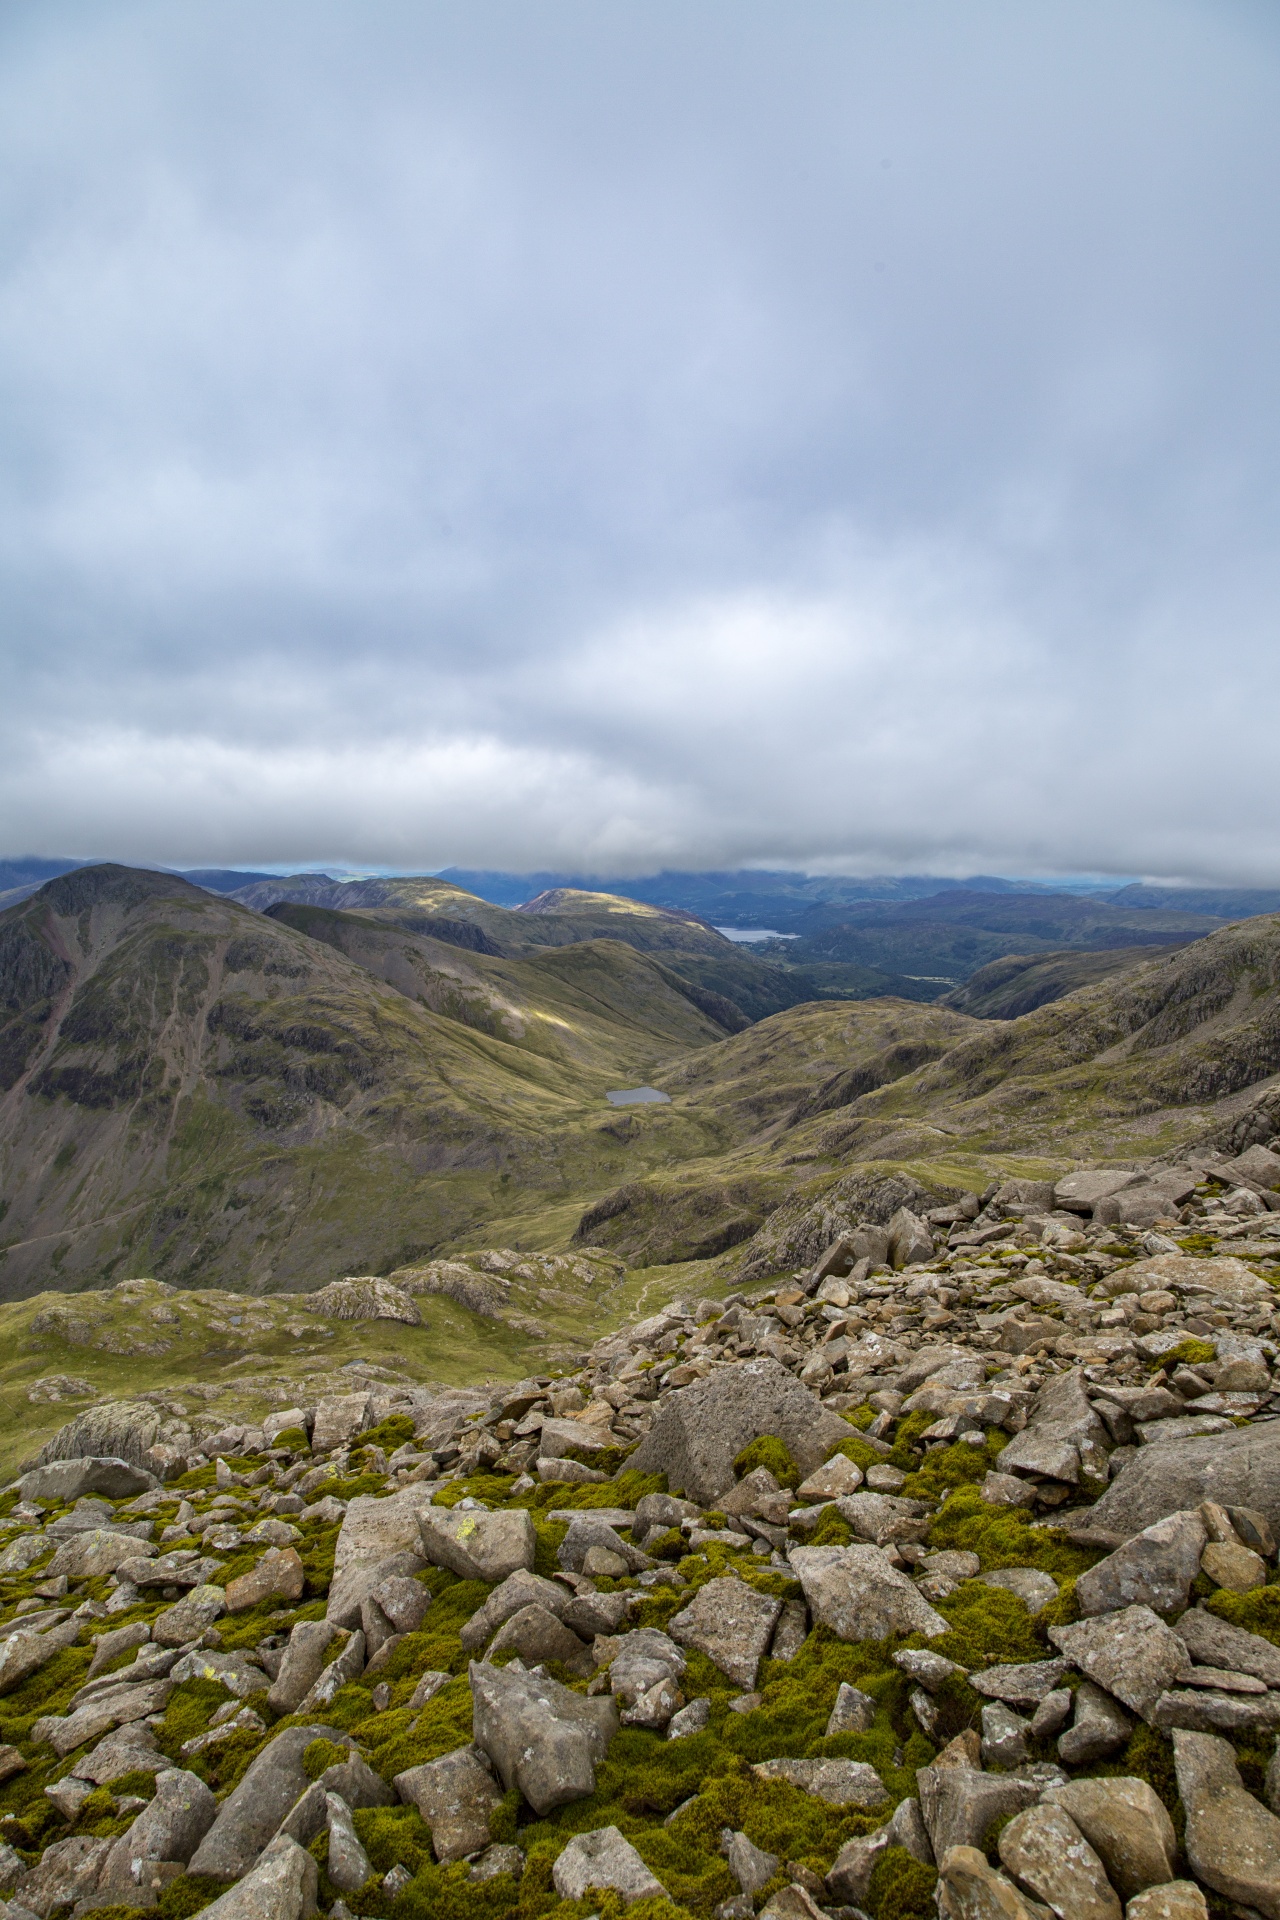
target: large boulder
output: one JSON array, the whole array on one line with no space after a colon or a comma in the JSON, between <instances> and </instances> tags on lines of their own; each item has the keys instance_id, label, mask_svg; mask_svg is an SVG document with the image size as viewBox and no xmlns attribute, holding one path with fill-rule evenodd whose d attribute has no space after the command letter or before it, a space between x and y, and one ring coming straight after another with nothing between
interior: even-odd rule
<instances>
[{"instance_id":1,"label":"large boulder","mask_svg":"<svg viewBox=\"0 0 1280 1920\"><path fill-rule=\"evenodd\" d=\"M212 1790L194 1774L180 1769L167 1768L157 1773L155 1795L108 1854L90 1905L153 1906L164 1880L153 1873L158 1862L187 1863L214 1821L218 1807Z\"/></svg>"},{"instance_id":2,"label":"large boulder","mask_svg":"<svg viewBox=\"0 0 1280 1920\"><path fill-rule=\"evenodd\" d=\"M503 1581L518 1569L532 1573L537 1539L531 1515L524 1509L494 1511L424 1507L417 1514L423 1553L431 1564L450 1570L462 1578L494 1583Z\"/></svg>"},{"instance_id":3,"label":"large boulder","mask_svg":"<svg viewBox=\"0 0 1280 1920\"><path fill-rule=\"evenodd\" d=\"M318 1868L310 1853L283 1835L268 1845L254 1867L230 1890L202 1910L209 1920L304 1920L316 1911Z\"/></svg>"},{"instance_id":4,"label":"large boulder","mask_svg":"<svg viewBox=\"0 0 1280 1920\"><path fill-rule=\"evenodd\" d=\"M108 1401L80 1413L49 1440L38 1455L37 1464L42 1466L55 1461L80 1460L90 1457L123 1461L136 1468L147 1470L149 1450L159 1437L162 1419L156 1408L145 1403Z\"/></svg>"},{"instance_id":5,"label":"large boulder","mask_svg":"<svg viewBox=\"0 0 1280 1920\"><path fill-rule=\"evenodd\" d=\"M430 1830L437 1861L443 1865L485 1849L491 1841L490 1822L503 1801L483 1756L475 1746L465 1746L430 1762L411 1768L395 1776L394 1784L403 1802L414 1806Z\"/></svg>"},{"instance_id":6,"label":"large boulder","mask_svg":"<svg viewBox=\"0 0 1280 1920\"><path fill-rule=\"evenodd\" d=\"M20 1501L50 1504L73 1501L87 1495L97 1494L113 1500L133 1497L158 1487L160 1483L153 1473L119 1457L88 1456L73 1458L57 1458L24 1474L16 1484Z\"/></svg>"},{"instance_id":7,"label":"large boulder","mask_svg":"<svg viewBox=\"0 0 1280 1920\"><path fill-rule=\"evenodd\" d=\"M799 1579L813 1617L846 1641L881 1640L896 1634L920 1633L931 1638L949 1631L949 1624L924 1598L910 1580L897 1569L880 1548L869 1546L791 1548L790 1565Z\"/></svg>"},{"instance_id":8,"label":"large boulder","mask_svg":"<svg viewBox=\"0 0 1280 1920\"><path fill-rule=\"evenodd\" d=\"M767 1648L782 1606L782 1600L759 1592L734 1575L726 1575L707 1581L685 1608L675 1614L669 1622L671 1638L683 1645L705 1653L734 1683L748 1691L754 1687L759 1663Z\"/></svg>"},{"instance_id":9,"label":"large boulder","mask_svg":"<svg viewBox=\"0 0 1280 1920\"><path fill-rule=\"evenodd\" d=\"M327 1725L292 1727L277 1735L254 1761L218 1810L217 1818L190 1861L190 1872L222 1880L237 1880L249 1871L291 1808L311 1784L302 1766L302 1755L313 1740L322 1738L343 1744L343 1735Z\"/></svg>"},{"instance_id":10,"label":"large boulder","mask_svg":"<svg viewBox=\"0 0 1280 1920\"><path fill-rule=\"evenodd\" d=\"M1044 1801L1063 1807L1103 1862L1110 1881L1122 1899L1128 1900L1146 1888L1173 1880L1177 1870L1178 1846L1172 1822L1162 1801L1147 1782L1135 1777L1077 1778L1047 1789Z\"/></svg>"},{"instance_id":11,"label":"large boulder","mask_svg":"<svg viewBox=\"0 0 1280 1920\"><path fill-rule=\"evenodd\" d=\"M505 1622L528 1606L540 1606L562 1620L573 1598L564 1586L532 1573L521 1567L509 1575L489 1596L482 1606L464 1624L460 1633L461 1645L466 1652L477 1652Z\"/></svg>"},{"instance_id":12,"label":"large boulder","mask_svg":"<svg viewBox=\"0 0 1280 1920\"><path fill-rule=\"evenodd\" d=\"M586 1698L543 1676L471 1663L470 1677L473 1699L473 1737L477 1746L490 1757L508 1791L517 1787L538 1815L594 1792L596 1765L603 1759L619 1723L616 1705L610 1696Z\"/></svg>"},{"instance_id":13,"label":"large boulder","mask_svg":"<svg viewBox=\"0 0 1280 1920\"><path fill-rule=\"evenodd\" d=\"M1152 1724L1160 1696L1174 1684L1189 1664L1185 1644L1149 1607L1134 1604L1128 1608L1071 1625L1050 1627L1048 1636L1068 1661L1089 1679Z\"/></svg>"},{"instance_id":14,"label":"large boulder","mask_svg":"<svg viewBox=\"0 0 1280 1920\"><path fill-rule=\"evenodd\" d=\"M1198 1511L1177 1512L1153 1524L1077 1578L1076 1599L1081 1615L1092 1616L1122 1609L1133 1604L1144 1604L1161 1613L1180 1611L1187 1606L1192 1585L1200 1570L1200 1559L1208 1535Z\"/></svg>"},{"instance_id":15,"label":"large boulder","mask_svg":"<svg viewBox=\"0 0 1280 1920\"><path fill-rule=\"evenodd\" d=\"M1174 1513L1198 1507L1206 1499L1227 1507L1246 1507L1262 1512L1274 1532L1280 1531L1280 1422L1270 1422L1211 1435L1149 1443L1130 1459L1088 1514L1088 1526L1130 1536Z\"/></svg>"},{"instance_id":16,"label":"large boulder","mask_svg":"<svg viewBox=\"0 0 1280 1920\"><path fill-rule=\"evenodd\" d=\"M564 1900L582 1900L594 1889L617 1893L627 1905L643 1899L665 1897L666 1890L645 1865L638 1852L616 1827L610 1826L573 1837L554 1862L552 1873L554 1887Z\"/></svg>"},{"instance_id":17,"label":"large boulder","mask_svg":"<svg viewBox=\"0 0 1280 1920\"><path fill-rule=\"evenodd\" d=\"M804 1475L815 1470L840 1441L850 1439L852 1429L840 1417L825 1410L818 1399L770 1356L760 1356L720 1369L665 1398L649 1432L628 1460L629 1468L646 1473L666 1473L669 1487L707 1506L734 1483L733 1460L752 1440L769 1434L782 1440Z\"/></svg>"},{"instance_id":18,"label":"large boulder","mask_svg":"<svg viewBox=\"0 0 1280 1920\"><path fill-rule=\"evenodd\" d=\"M1225 1898L1263 1914L1267 1920L1280 1920L1280 1820L1247 1792L1238 1773L1234 1751L1227 1740L1209 1733L1175 1731L1172 1736L1179 1795L1186 1813L1185 1853L1197 1880Z\"/></svg>"}]
</instances>

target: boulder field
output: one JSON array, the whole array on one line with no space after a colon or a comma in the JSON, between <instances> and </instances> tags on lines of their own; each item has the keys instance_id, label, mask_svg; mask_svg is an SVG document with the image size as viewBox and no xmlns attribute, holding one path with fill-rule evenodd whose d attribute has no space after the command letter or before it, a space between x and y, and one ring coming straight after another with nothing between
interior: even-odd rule
<instances>
[{"instance_id":1,"label":"boulder field","mask_svg":"<svg viewBox=\"0 0 1280 1920\"><path fill-rule=\"evenodd\" d=\"M1058 1183L1014 1182L923 1217L907 1210L837 1238L814 1264L723 1300L681 1300L597 1343L576 1372L486 1390L344 1393L202 1438L198 1452L153 1444L144 1407L110 1401L76 1416L0 1499L0 1920L216 1914L222 1919L575 1920L634 1908L637 1919L951 1920L1280 1920L1280 1379L1276 1379L1280 1218L1256 1176L1202 1163L1129 1176L1092 1168Z\"/></svg>"}]
</instances>

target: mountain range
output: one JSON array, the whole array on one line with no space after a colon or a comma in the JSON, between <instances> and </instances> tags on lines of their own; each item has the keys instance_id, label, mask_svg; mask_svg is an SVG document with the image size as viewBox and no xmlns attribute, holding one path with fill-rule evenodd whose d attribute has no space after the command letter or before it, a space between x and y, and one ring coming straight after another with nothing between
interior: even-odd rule
<instances>
[{"instance_id":1,"label":"mountain range","mask_svg":"<svg viewBox=\"0 0 1280 1920\"><path fill-rule=\"evenodd\" d=\"M1262 916L1222 928L1171 953L1070 954L1024 964L1011 983L1057 966L1061 996L1013 1018L982 1018L960 1003L796 998L797 975L737 948L692 914L591 892L555 888L511 910L436 877L329 884L342 908L249 883L266 910L166 874L101 864L64 873L0 915L0 1298L97 1286L134 1274L258 1293L315 1287L345 1273L381 1273L468 1247L502 1245L546 1252L595 1243L642 1270L730 1256L796 1191L815 1193L856 1167L907 1166L936 1189L980 1188L998 1171L1056 1172L1080 1159L1161 1153L1226 1123L1280 1072L1280 917ZM614 1108L607 1094L647 1084L668 1098ZM1089 963L1101 976L1069 987L1069 967Z\"/></svg>"}]
</instances>

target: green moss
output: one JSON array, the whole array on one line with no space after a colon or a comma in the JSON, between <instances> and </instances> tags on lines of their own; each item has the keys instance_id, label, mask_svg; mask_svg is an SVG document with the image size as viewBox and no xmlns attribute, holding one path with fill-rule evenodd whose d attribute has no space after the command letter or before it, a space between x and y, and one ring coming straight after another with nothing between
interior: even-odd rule
<instances>
[{"instance_id":1,"label":"green moss","mask_svg":"<svg viewBox=\"0 0 1280 1920\"><path fill-rule=\"evenodd\" d=\"M733 1463L735 1475L740 1479L761 1466L773 1474L779 1485L794 1490L800 1483L802 1476L785 1444L774 1435L762 1435L753 1440L738 1454Z\"/></svg>"},{"instance_id":2,"label":"green moss","mask_svg":"<svg viewBox=\"0 0 1280 1920\"><path fill-rule=\"evenodd\" d=\"M1208 1611L1231 1623L1280 1645L1280 1584L1267 1584L1244 1594L1231 1593L1224 1589L1217 1590L1207 1602Z\"/></svg>"},{"instance_id":3,"label":"green moss","mask_svg":"<svg viewBox=\"0 0 1280 1920\"><path fill-rule=\"evenodd\" d=\"M414 1437L414 1421L409 1415L391 1415L372 1428L361 1433L353 1444L358 1447L379 1446L388 1454L412 1441Z\"/></svg>"},{"instance_id":4,"label":"green moss","mask_svg":"<svg viewBox=\"0 0 1280 1920\"><path fill-rule=\"evenodd\" d=\"M926 1455L923 1465L917 1470L908 1474L901 1490L904 1497L938 1499L958 1486L981 1483L1008 1441L1009 1436L993 1428L981 1447L957 1443L936 1449Z\"/></svg>"},{"instance_id":5,"label":"green moss","mask_svg":"<svg viewBox=\"0 0 1280 1920\"><path fill-rule=\"evenodd\" d=\"M149 1800L155 1796L155 1776L148 1771L137 1770L126 1773L107 1783L110 1791L115 1797L132 1796L144 1797Z\"/></svg>"},{"instance_id":6,"label":"green moss","mask_svg":"<svg viewBox=\"0 0 1280 1920\"><path fill-rule=\"evenodd\" d=\"M1181 1364L1193 1367L1211 1362L1216 1358L1216 1349L1210 1342L1189 1336L1177 1346L1160 1357L1158 1364L1163 1369Z\"/></svg>"},{"instance_id":7,"label":"green moss","mask_svg":"<svg viewBox=\"0 0 1280 1920\"><path fill-rule=\"evenodd\" d=\"M965 1485L953 1491L935 1517L929 1536L932 1548L961 1549L977 1552L985 1572L1009 1566L1032 1566L1060 1578L1080 1574L1102 1557L1100 1551L1075 1546L1061 1530L1036 1524L1026 1509L995 1507L983 1501L976 1487Z\"/></svg>"},{"instance_id":8,"label":"green moss","mask_svg":"<svg viewBox=\"0 0 1280 1920\"><path fill-rule=\"evenodd\" d=\"M205 1875L184 1874L164 1888L159 1894L157 1911L161 1920L187 1920L226 1892L226 1883Z\"/></svg>"},{"instance_id":9,"label":"green moss","mask_svg":"<svg viewBox=\"0 0 1280 1920\"><path fill-rule=\"evenodd\" d=\"M294 1452L309 1452L310 1442L305 1430L300 1427L290 1427L277 1434L272 1444L279 1448L287 1448Z\"/></svg>"},{"instance_id":10,"label":"green moss","mask_svg":"<svg viewBox=\"0 0 1280 1920\"><path fill-rule=\"evenodd\" d=\"M345 1764L349 1757L347 1748L322 1737L311 1742L304 1751L302 1758L303 1769L309 1780L314 1781L330 1767Z\"/></svg>"},{"instance_id":11,"label":"green moss","mask_svg":"<svg viewBox=\"0 0 1280 1920\"><path fill-rule=\"evenodd\" d=\"M829 1459L837 1455L843 1455L865 1471L872 1466L885 1463L886 1454L866 1440L855 1437L851 1437L836 1444L825 1457Z\"/></svg>"},{"instance_id":12,"label":"green moss","mask_svg":"<svg viewBox=\"0 0 1280 1920\"><path fill-rule=\"evenodd\" d=\"M855 1538L852 1530L833 1504L825 1509L808 1539L808 1544L820 1546L841 1546L851 1544Z\"/></svg>"},{"instance_id":13,"label":"green moss","mask_svg":"<svg viewBox=\"0 0 1280 1920\"><path fill-rule=\"evenodd\" d=\"M871 1877L868 1896L877 1920L933 1920L936 1913L935 1892L938 1876L936 1870L916 1860L901 1847L889 1847L876 1864Z\"/></svg>"}]
</instances>

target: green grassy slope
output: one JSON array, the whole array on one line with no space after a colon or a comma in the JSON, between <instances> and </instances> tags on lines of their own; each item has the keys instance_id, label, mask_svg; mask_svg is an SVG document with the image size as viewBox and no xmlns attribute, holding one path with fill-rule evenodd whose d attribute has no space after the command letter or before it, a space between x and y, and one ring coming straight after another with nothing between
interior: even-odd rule
<instances>
[{"instance_id":1,"label":"green grassy slope","mask_svg":"<svg viewBox=\"0 0 1280 1920\"><path fill-rule=\"evenodd\" d=\"M1064 951L1025 955L1009 955L977 970L963 985L945 996L941 1005L983 1019L1011 1019L1033 1011L1079 989L1151 961L1168 957L1188 943L1181 942L1155 948L1139 946L1094 952Z\"/></svg>"}]
</instances>

